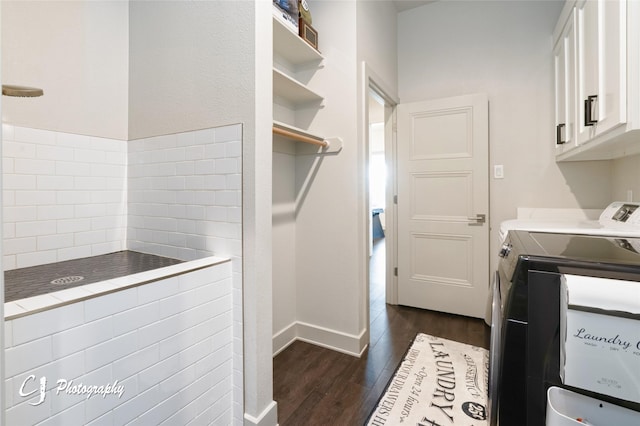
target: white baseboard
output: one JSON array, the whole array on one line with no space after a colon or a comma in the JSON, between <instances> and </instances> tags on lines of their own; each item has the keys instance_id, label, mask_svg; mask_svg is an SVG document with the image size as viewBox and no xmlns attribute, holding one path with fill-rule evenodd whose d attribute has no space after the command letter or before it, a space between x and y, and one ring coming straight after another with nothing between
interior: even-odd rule
<instances>
[{"instance_id":1,"label":"white baseboard","mask_svg":"<svg viewBox=\"0 0 640 426\"><path fill-rule=\"evenodd\" d=\"M273 340L274 356L275 356L295 341L299 340L360 358L368 345L368 335L367 330L363 330L359 335L354 335L297 321L293 323L273 336Z\"/></svg>"},{"instance_id":2,"label":"white baseboard","mask_svg":"<svg viewBox=\"0 0 640 426\"><path fill-rule=\"evenodd\" d=\"M278 426L277 417L277 404L275 401L271 401L271 403L263 411L257 418L250 415L246 413L244 415L244 426Z\"/></svg>"},{"instance_id":3,"label":"white baseboard","mask_svg":"<svg viewBox=\"0 0 640 426\"><path fill-rule=\"evenodd\" d=\"M282 351L296 340L297 340L297 323L293 322L288 326L284 328L273 336L273 355L274 357Z\"/></svg>"}]
</instances>

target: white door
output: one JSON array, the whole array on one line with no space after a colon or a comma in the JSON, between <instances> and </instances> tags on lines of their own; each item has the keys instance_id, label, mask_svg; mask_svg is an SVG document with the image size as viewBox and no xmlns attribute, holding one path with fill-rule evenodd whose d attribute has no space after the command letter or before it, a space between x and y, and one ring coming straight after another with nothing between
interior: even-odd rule
<instances>
[{"instance_id":1,"label":"white door","mask_svg":"<svg viewBox=\"0 0 640 426\"><path fill-rule=\"evenodd\" d=\"M397 105L398 127L397 133L398 237L398 304L481 318L485 315L489 285L488 164L488 98L484 95L465 96Z\"/></svg>"}]
</instances>

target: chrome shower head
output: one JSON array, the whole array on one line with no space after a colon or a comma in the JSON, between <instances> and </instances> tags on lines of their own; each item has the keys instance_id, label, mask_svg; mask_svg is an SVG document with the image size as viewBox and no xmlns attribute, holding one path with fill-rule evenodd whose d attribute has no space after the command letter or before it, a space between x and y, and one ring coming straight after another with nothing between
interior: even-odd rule
<instances>
[{"instance_id":1,"label":"chrome shower head","mask_svg":"<svg viewBox=\"0 0 640 426\"><path fill-rule=\"evenodd\" d=\"M7 85L2 85L2 95L16 97L38 97L43 95L43 90L39 88L27 87L23 86Z\"/></svg>"}]
</instances>

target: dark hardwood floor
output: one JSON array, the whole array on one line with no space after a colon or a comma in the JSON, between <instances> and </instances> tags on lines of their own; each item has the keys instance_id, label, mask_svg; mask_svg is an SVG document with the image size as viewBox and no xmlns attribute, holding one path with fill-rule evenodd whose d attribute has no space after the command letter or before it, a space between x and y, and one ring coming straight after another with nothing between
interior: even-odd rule
<instances>
[{"instance_id":1,"label":"dark hardwood floor","mask_svg":"<svg viewBox=\"0 0 640 426\"><path fill-rule=\"evenodd\" d=\"M489 340L489 329L482 320L406 307L387 305L384 300L384 240L380 240L375 244L371 267L370 308L370 345L362 357L358 358L299 341L294 343L274 358L274 398L278 404L278 420L280 426L319 425L363 425L416 334L421 332L487 348Z\"/></svg>"}]
</instances>

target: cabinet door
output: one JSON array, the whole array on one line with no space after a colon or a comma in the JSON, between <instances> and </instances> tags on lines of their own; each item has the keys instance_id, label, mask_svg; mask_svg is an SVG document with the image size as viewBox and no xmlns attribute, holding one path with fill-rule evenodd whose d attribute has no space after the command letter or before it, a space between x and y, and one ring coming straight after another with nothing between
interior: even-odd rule
<instances>
[{"instance_id":1,"label":"cabinet door","mask_svg":"<svg viewBox=\"0 0 640 426\"><path fill-rule=\"evenodd\" d=\"M578 25L578 93L578 143L581 144L621 124L626 122L626 0L582 0L577 3Z\"/></svg>"},{"instance_id":2,"label":"cabinet door","mask_svg":"<svg viewBox=\"0 0 640 426\"><path fill-rule=\"evenodd\" d=\"M576 105L577 101L576 46L576 14L574 9L569 16L562 33L556 44L554 51L555 79L555 129L556 153L560 154L567 151L576 146Z\"/></svg>"}]
</instances>

